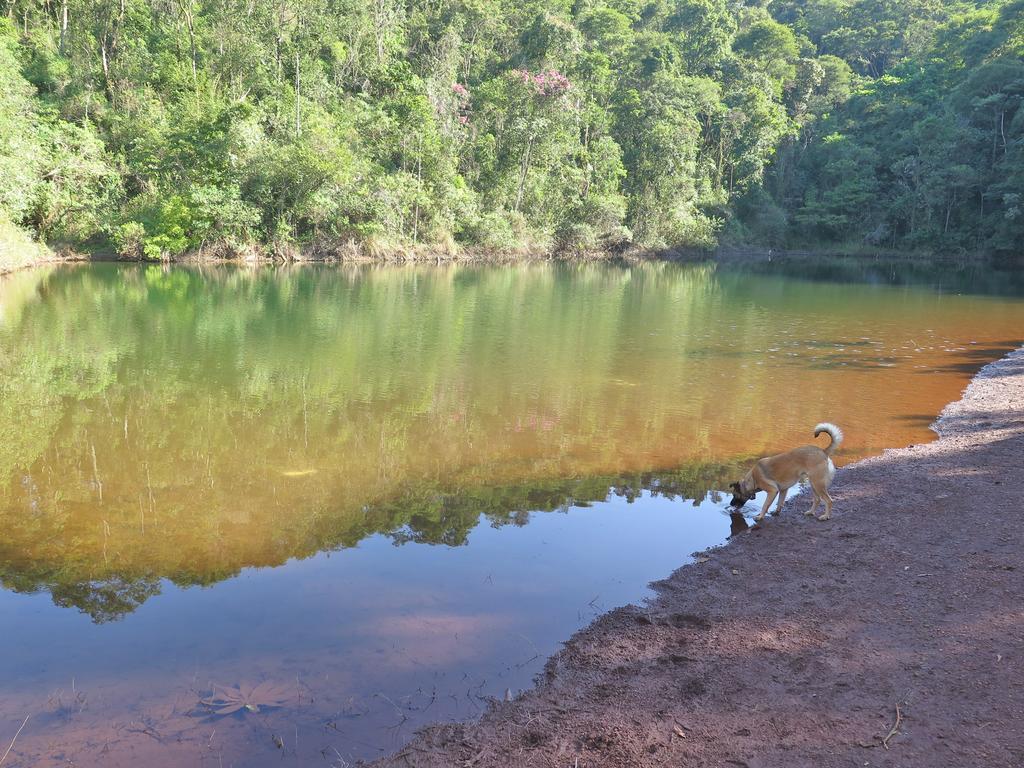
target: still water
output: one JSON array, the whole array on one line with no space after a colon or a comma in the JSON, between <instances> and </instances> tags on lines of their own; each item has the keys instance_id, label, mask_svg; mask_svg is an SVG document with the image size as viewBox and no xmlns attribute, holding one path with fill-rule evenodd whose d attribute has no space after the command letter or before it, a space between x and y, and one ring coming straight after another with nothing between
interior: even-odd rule
<instances>
[{"instance_id":1,"label":"still water","mask_svg":"<svg viewBox=\"0 0 1024 768\"><path fill-rule=\"evenodd\" d=\"M832 419L848 433L838 463L934 437L927 426L980 366L1022 343L1024 304L992 273L919 274L874 266L825 274L662 264L631 266L534 264L510 267L236 269L98 265L19 273L0 284L0 749L24 726L4 766L346 764L397 748L426 722L476 716L491 698L524 689L562 639L604 610L648 595L645 585L741 528L716 492L751 458L808 441L815 422ZM202 700L251 705L220 716ZM274 694L243 695L263 682Z\"/></svg>"}]
</instances>

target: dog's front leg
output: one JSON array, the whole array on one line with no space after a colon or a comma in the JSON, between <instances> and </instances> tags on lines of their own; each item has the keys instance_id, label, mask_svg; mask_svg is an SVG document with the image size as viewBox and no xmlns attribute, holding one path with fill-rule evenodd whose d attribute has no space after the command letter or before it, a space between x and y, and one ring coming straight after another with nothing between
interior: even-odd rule
<instances>
[{"instance_id":1,"label":"dog's front leg","mask_svg":"<svg viewBox=\"0 0 1024 768\"><path fill-rule=\"evenodd\" d=\"M778 489L775 487L769 487L767 490L767 497L762 509L755 519L758 522L762 521L776 496L778 495Z\"/></svg>"},{"instance_id":2,"label":"dog's front leg","mask_svg":"<svg viewBox=\"0 0 1024 768\"><path fill-rule=\"evenodd\" d=\"M788 489L782 489L779 494L776 509L774 514L777 515L781 513L784 504L788 493Z\"/></svg>"}]
</instances>

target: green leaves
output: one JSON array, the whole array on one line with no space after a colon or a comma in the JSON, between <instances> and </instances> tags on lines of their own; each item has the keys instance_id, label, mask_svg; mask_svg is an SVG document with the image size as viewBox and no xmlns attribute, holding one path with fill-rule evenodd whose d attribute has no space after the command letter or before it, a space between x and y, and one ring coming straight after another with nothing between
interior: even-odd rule
<instances>
[{"instance_id":1,"label":"green leaves","mask_svg":"<svg viewBox=\"0 0 1024 768\"><path fill-rule=\"evenodd\" d=\"M284 0L174 2L68 0L68 24L48 6L12 0L10 18L0 21L0 207L7 219L46 238L162 258L201 245L331 248L354 239L383 238L396 247L414 244L601 247L635 238L641 245L713 245L724 222L733 236L779 238L788 225L792 239L874 237L883 230L890 245L975 249L1014 236L1020 193L1024 34L1020 0L944 3L937 0L777 0L770 4L699 0L556 2L495 0L362 3Z\"/></svg>"}]
</instances>

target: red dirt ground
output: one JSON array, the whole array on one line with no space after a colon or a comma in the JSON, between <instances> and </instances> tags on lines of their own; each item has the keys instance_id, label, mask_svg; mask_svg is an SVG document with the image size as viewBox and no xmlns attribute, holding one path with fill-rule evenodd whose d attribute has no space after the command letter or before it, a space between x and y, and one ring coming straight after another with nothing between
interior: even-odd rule
<instances>
[{"instance_id":1,"label":"red dirt ground","mask_svg":"<svg viewBox=\"0 0 1024 768\"><path fill-rule=\"evenodd\" d=\"M834 486L834 518L825 524L802 515L808 499L798 496L777 516L656 584L657 596L645 605L616 609L573 637L548 664L535 689L510 702L496 702L478 723L429 727L408 746L375 766L432 766L589 768L623 766L738 766L742 768L861 766L981 767L1024 766L1024 560L1021 543L1024 460L1024 353L1023 349L986 368L940 419L938 442L894 451L841 470Z\"/></svg>"}]
</instances>

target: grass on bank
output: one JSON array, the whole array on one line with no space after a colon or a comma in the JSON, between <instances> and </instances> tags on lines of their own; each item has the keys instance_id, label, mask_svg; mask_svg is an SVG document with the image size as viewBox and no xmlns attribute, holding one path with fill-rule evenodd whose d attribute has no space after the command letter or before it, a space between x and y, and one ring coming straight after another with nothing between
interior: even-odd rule
<instances>
[{"instance_id":1,"label":"grass on bank","mask_svg":"<svg viewBox=\"0 0 1024 768\"><path fill-rule=\"evenodd\" d=\"M7 217L0 213L0 274L12 271L51 259L53 255L47 246L34 240L28 233L11 222Z\"/></svg>"}]
</instances>

